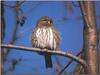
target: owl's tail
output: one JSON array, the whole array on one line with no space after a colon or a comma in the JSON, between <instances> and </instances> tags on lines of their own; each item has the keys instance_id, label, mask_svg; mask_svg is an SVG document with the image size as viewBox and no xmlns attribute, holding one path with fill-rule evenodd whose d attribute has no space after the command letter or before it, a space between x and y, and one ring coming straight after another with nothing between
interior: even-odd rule
<instances>
[{"instance_id":1,"label":"owl's tail","mask_svg":"<svg viewBox=\"0 0 100 75\"><path fill-rule=\"evenodd\" d=\"M45 60L46 68L52 68L52 62L51 55L45 55Z\"/></svg>"}]
</instances>

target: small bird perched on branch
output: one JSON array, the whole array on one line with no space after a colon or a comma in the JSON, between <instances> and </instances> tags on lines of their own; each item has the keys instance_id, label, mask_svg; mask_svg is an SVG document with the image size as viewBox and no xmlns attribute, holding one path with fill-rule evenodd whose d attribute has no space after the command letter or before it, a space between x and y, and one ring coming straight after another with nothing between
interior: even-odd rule
<instances>
[{"instance_id":1,"label":"small bird perched on branch","mask_svg":"<svg viewBox=\"0 0 100 75\"><path fill-rule=\"evenodd\" d=\"M31 37L32 41L33 47L35 47L48 50L57 50L58 46L59 48L60 40L60 36L58 32L55 28L53 24L53 23L52 19L46 16L42 16L42 18L41 16L37 23L36 27L32 34L32 39ZM52 64L51 55L49 54L41 54L45 56L45 60L46 68L52 68Z\"/></svg>"}]
</instances>

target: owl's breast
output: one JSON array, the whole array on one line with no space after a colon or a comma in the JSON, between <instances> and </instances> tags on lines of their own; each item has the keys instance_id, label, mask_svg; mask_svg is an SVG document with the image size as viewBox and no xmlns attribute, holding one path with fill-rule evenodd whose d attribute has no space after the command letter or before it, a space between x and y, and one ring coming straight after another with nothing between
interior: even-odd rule
<instances>
[{"instance_id":1,"label":"owl's breast","mask_svg":"<svg viewBox=\"0 0 100 75\"><path fill-rule=\"evenodd\" d=\"M54 35L53 29L49 27L48 28L44 27L43 28L39 28L35 31L36 32L32 34L35 35L31 38L34 39L32 41L34 42L32 42L35 47L43 48L52 49L57 49L57 44L56 39ZM35 36L35 37L34 38L34 36Z\"/></svg>"}]
</instances>

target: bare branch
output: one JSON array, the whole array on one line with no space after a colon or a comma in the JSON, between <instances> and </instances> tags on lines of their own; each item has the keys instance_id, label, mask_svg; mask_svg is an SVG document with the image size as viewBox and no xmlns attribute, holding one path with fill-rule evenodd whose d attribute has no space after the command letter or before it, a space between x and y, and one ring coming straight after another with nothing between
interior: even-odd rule
<instances>
[{"instance_id":1,"label":"bare branch","mask_svg":"<svg viewBox=\"0 0 100 75\"><path fill-rule=\"evenodd\" d=\"M0 29L1 33L0 31L1 38L0 41L2 44L5 37L5 19L4 14L5 14L4 1L0 2L2 3L0 6L1 12L2 10L1 14L1 18L0 23L1 23L0 26L1 27ZM2 47L2 52L0 48L0 62L1 60L0 65L0 74L4 73L3 72L3 66L5 53L6 53L4 49Z\"/></svg>"},{"instance_id":2,"label":"bare branch","mask_svg":"<svg viewBox=\"0 0 100 75\"><path fill-rule=\"evenodd\" d=\"M66 52L65 52L58 50L55 51L54 49L54 51L50 50L48 50L42 49L42 50L38 48L33 48L21 46L11 45L12 44L7 45L5 44L1 44L0 46L3 48L10 48L22 50L29 51L38 52L48 54L54 55L58 55L66 57L68 57L81 64L82 65L84 66L82 67L87 67L87 66L86 62L82 59L76 56L71 54L72 53Z\"/></svg>"},{"instance_id":3,"label":"bare branch","mask_svg":"<svg viewBox=\"0 0 100 75\"><path fill-rule=\"evenodd\" d=\"M60 62L59 57L55 57L55 59L57 63L58 66L60 66L56 68L59 70L56 71L57 75L60 70L61 67L62 69L62 66ZM64 71L63 74L66 75L68 73Z\"/></svg>"},{"instance_id":4,"label":"bare branch","mask_svg":"<svg viewBox=\"0 0 100 75\"><path fill-rule=\"evenodd\" d=\"M70 59L68 63L67 61L67 64L63 67L65 68L60 69L62 70L58 72L58 74L62 74L62 73L73 61L73 59ZM79 56L83 51L81 51L75 56Z\"/></svg>"},{"instance_id":5,"label":"bare branch","mask_svg":"<svg viewBox=\"0 0 100 75\"><path fill-rule=\"evenodd\" d=\"M6 6L10 8L13 8L21 6L25 1L21 1L17 4L19 5L11 5L13 6L5 4L3 5ZM1 2L1 4L2 4L2 3Z\"/></svg>"},{"instance_id":6,"label":"bare branch","mask_svg":"<svg viewBox=\"0 0 100 75\"><path fill-rule=\"evenodd\" d=\"M15 6L18 6L14 8L15 12L14 10L15 16L15 24L14 28L11 39L10 44L14 44L15 43L17 39L17 34L16 36L18 28L19 24L18 26L18 22L17 19L18 21L19 9L19 2L17 0ZM4 61L6 61L6 57L9 53L9 50L4 51L6 52L4 56L3 55Z\"/></svg>"},{"instance_id":7,"label":"bare branch","mask_svg":"<svg viewBox=\"0 0 100 75\"><path fill-rule=\"evenodd\" d=\"M86 9L84 2L82 2L80 1L79 3L81 7L81 12L82 10L81 14L82 12L83 19L87 24L88 25L84 25L88 28L92 28L92 27L88 20L88 17L87 17L85 9Z\"/></svg>"},{"instance_id":8,"label":"bare branch","mask_svg":"<svg viewBox=\"0 0 100 75\"><path fill-rule=\"evenodd\" d=\"M76 2L72 1L73 6L76 7L80 7L79 4L75 4L75 3Z\"/></svg>"},{"instance_id":9,"label":"bare branch","mask_svg":"<svg viewBox=\"0 0 100 75\"><path fill-rule=\"evenodd\" d=\"M73 8L74 9L71 1L64 1L64 5L65 9L69 11L69 12L73 12Z\"/></svg>"}]
</instances>

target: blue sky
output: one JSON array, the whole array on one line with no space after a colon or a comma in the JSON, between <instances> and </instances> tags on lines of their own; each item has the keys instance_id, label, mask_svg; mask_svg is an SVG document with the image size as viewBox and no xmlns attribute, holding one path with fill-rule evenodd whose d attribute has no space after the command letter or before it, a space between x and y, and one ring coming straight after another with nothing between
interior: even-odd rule
<instances>
[{"instance_id":1,"label":"blue sky","mask_svg":"<svg viewBox=\"0 0 100 75\"><path fill-rule=\"evenodd\" d=\"M23 11L24 12L19 14L22 15L26 16L26 21L23 27L19 26L17 33L17 35L19 38L14 44L28 47L32 47L32 45L30 39L32 32L34 29L36 25L38 19L42 16L49 16L53 21L56 28L60 33L61 37L61 43L59 49L64 51L69 52L73 54L77 54L82 48L83 42L83 24L82 19L77 19L77 17L81 17L80 7L73 7L73 11L71 12L70 12L65 8L64 3L63 1L44 1L41 2L37 1L33 1L27 2L29 1L22 3L21 7ZM45 66L44 57L34 52L24 51L19 50L11 49L9 55L7 56L7 60L4 65L4 70L9 72L10 73L24 73L41 74L45 74L49 73L50 74L54 74L55 72L56 63L55 56L52 56L53 64L54 67L51 69L46 69ZM5 8L5 15L6 23L5 36L4 43L7 44L11 41L11 39L14 27L15 22L14 11L12 8L6 7ZM10 66L13 59L19 59L22 58L22 61L18 62L15 69L13 71L9 71ZM60 62L63 67L69 59L64 57L58 56L57 57L59 58L59 62ZM68 67L67 71L70 72L72 71L75 65L75 61L73 64ZM98 11L99 13L100 11L98 9L99 3L96 3L96 7L97 15L99 15ZM10 5L14 5L14 2L9 1L11 2L6 1L5 4ZM59 21L65 17L68 18L64 21ZM99 22L98 20L97 24Z\"/></svg>"}]
</instances>

